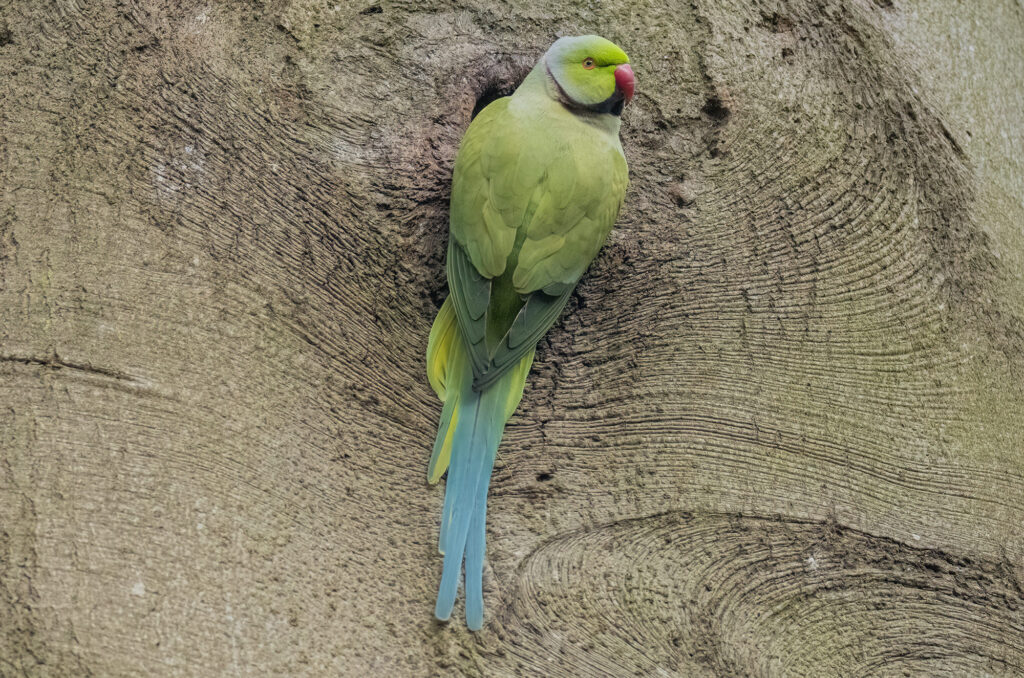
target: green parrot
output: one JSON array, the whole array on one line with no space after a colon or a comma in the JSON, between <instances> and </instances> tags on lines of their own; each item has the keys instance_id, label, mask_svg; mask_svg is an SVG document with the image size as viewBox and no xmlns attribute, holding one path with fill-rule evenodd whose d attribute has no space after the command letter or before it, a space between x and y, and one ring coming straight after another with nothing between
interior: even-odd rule
<instances>
[{"instance_id":1,"label":"green parrot","mask_svg":"<svg viewBox=\"0 0 1024 678\"><path fill-rule=\"evenodd\" d=\"M427 352L428 381L444 404L427 478L433 484L448 470L439 544L444 561L435 614L440 621L449 619L455 602L462 566L465 561L466 620L471 631L483 625L482 573L485 548L486 501L490 476L504 426L520 402L537 343L555 321L582 275L602 246L617 217L627 187L628 171L619 136L620 114L634 94L635 78L625 51L604 38L590 35L557 39L511 96L497 99L481 111L466 131L456 158L452 188L447 273L450 291L431 328Z\"/></svg>"}]
</instances>

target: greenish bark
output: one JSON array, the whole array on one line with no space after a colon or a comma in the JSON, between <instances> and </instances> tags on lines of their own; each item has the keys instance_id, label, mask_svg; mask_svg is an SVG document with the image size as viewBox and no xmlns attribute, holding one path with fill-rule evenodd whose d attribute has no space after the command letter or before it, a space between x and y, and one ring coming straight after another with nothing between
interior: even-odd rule
<instances>
[{"instance_id":1,"label":"greenish bark","mask_svg":"<svg viewBox=\"0 0 1024 678\"><path fill-rule=\"evenodd\" d=\"M203 2L3 2L0 18L0 676L438 675L677 676L1021 675L1024 671L1024 165L1024 11L1018 2L743 0L556 2ZM510 90L557 35L597 32L624 46L634 62L639 88L622 126L632 180L621 220L557 325L540 344L522 405L507 427L490 491L485 629L477 635L430 618L441 565L435 542L443 490L424 481L439 408L422 366L429 326L443 298L447 203L454 149L479 101Z\"/></svg>"}]
</instances>

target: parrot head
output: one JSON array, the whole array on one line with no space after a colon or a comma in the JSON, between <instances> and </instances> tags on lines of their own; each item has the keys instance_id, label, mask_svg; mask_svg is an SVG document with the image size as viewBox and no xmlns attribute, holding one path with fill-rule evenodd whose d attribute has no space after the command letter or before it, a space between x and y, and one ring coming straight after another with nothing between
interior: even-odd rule
<instances>
[{"instance_id":1,"label":"parrot head","mask_svg":"<svg viewBox=\"0 0 1024 678\"><path fill-rule=\"evenodd\" d=\"M624 106L633 96L635 84L634 76L627 54L614 43L595 35L559 38L546 52L543 59L550 77L557 87L562 102L568 106L593 112L620 115Z\"/></svg>"}]
</instances>

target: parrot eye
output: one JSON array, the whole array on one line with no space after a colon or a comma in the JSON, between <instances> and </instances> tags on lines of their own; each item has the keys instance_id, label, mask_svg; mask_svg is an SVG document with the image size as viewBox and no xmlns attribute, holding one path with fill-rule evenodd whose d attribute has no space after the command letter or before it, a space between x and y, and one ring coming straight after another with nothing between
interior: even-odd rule
<instances>
[{"instance_id":1,"label":"parrot eye","mask_svg":"<svg viewBox=\"0 0 1024 678\"><path fill-rule=\"evenodd\" d=\"M594 58L588 57L583 60L582 64L584 68L589 70L595 68L595 63Z\"/></svg>"}]
</instances>

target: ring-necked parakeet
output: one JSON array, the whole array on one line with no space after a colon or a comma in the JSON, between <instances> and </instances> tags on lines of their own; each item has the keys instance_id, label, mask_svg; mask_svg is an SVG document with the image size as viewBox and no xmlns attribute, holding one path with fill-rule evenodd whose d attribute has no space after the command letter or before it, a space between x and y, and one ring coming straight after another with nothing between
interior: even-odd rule
<instances>
[{"instance_id":1,"label":"ring-necked parakeet","mask_svg":"<svg viewBox=\"0 0 1024 678\"><path fill-rule=\"evenodd\" d=\"M432 484L448 471L439 547L445 561L434 615L444 621L451 616L464 559L467 626L478 631L483 623L482 574L485 545L485 516L489 478L505 424L520 401L537 342L558 317L580 277L598 252L618 215L629 180L619 136L620 114L634 94L634 77L627 55L616 44L592 35L557 39L511 96L494 100L472 121L461 143L455 163L451 200L447 273L450 292L431 328L427 353L428 380L444 404L428 472Z\"/></svg>"}]
</instances>

